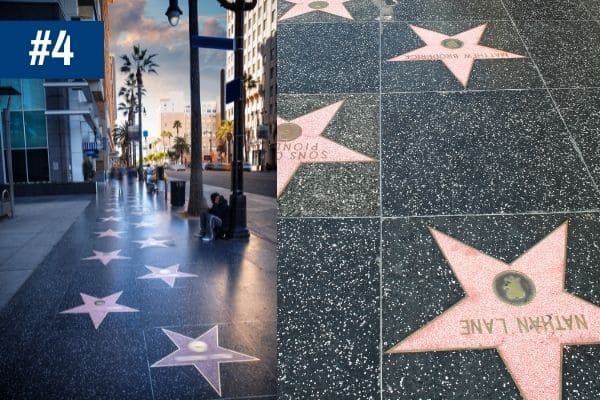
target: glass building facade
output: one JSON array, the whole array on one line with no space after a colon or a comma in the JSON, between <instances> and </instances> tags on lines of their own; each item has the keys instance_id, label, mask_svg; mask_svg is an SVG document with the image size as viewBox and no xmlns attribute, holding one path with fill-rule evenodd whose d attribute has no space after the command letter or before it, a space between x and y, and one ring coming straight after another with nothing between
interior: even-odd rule
<instances>
[{"instance_id":1,"label":"glass building facade","mask_svg":"<svg viewBox=\"0 0 600 400\"><path fill-rule=\"evenodd\" d=\"M45 112L46 106L46 95L42 80L30 79L26 80L10 79L0 79L0 86L11 86L20 92L22 96L12 96L10 107L10 125L14 181L23 183L46 182L50 181L48 149L48 132ZM6 108L7 98L0 99L2 109Z\"/></svg>"}]
</instances>

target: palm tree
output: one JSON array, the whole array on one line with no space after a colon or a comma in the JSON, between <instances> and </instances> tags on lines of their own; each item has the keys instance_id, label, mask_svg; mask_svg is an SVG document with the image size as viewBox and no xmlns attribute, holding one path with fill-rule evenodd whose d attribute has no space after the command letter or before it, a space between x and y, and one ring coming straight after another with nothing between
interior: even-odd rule
<instances>
[{"instance_id":1,"label":"palm tree","mask_svg":"<svg viewBox=\"0 0 600 400\"><path fill-rule=\"evenodd\" d=\"M141 142L141 134L142 128L141 124L142 102L141 98L143 94L142 89L143 84L142 77L144 73L154 74L158 74L156 69L159 65L153 60L158 54L149 54L147 49L142 49L139 44L133 46L133 52L129 55L121 55L121 60L124 62L120 69L122 73L128 74L128 79L134 79L138 92L138 100L137 98L138 108L140 137L139 156L140 168L141 166L143 156ZM130 111L130 119L133 109L133 107Z\"/></svg>"},{"instance_id":2,"label":"palm tree","mask_svg":"<svg viewBox=\"0 0 600 400\"><path fill-rule=\"evenodd\" d=\"M229 163L230 157L230 143L233 138L233 121L229 120L222 120L221 124L216 133L216 137L217 139L226 143L226 158Z\"/></svg>"},{"instance_id":3,"label":"palm tree","mask_svg":"<svg viewBox=\"0 0 600 400\"><path fill-rule=\"evenodd\" d=\"M173 129L176 129L176 136L178 139L178 133L180 128L182 128L182 124L179 120L175 120L173 125Z\"/></svg>"},{"instance_id":4,"label":"palm tree","mask_svg":"<svg viewBox=\"0 0 600 400\"><path fill-rule=\"evenodd\" d=\"M121 157L122 161L125 165L129 167L130 163L129 158L129 149L130 145L129 140L129 126L128 122L125 122L114 128L113 135L114 140L116 144L118 144L121 148L121 153L122 153Z\"/></svg>"},{"instance_id":5,"label":"palm tree","mask_svg":"<svg viewBox=\"0 0 600 400\"><path fill-rule=\"evenodd\" d=\"M190 148L189 144L185 141L185 138L181 138L177 137L175 141L175 143L172 148L179 157L179 162L180 164L184 153L188 153L190 152Z\"/></svg>"},{"instance_id":6,"label":"palm tree","mask_svg":"<svg viewBox=\"0 0 600 400\"><path fill-rule=\"evenodd\" d=\"M171 147L170 140L173 136L171 132L169 131L164 131L161 133L161 137L163 140L163 152L165 147L164 142L165 137L169 142L168 146L169 148Z\"/></svg>"}]
</instances>

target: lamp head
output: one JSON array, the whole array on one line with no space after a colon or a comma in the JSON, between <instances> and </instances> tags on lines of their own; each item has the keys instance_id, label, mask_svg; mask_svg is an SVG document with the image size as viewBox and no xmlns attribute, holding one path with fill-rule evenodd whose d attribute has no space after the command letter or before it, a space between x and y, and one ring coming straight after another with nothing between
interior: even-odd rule
<instances>
[{"instance_id":1,"label":"lamp head","mask_svg":"<svg viewBox=\"0 0 600 400\"><path fill-rule=\"evenodd\" d=\"M165 14L168 18L169 24L172 26L176 26L178 23L182 14L182 12L178 5L178 0L169 0L169 6Z\"/></svg>"}]
</instances>

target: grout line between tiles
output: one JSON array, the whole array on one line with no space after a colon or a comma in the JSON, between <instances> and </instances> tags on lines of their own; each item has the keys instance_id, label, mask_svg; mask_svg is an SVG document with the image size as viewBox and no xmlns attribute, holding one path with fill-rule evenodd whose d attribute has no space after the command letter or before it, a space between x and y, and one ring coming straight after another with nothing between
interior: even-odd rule
<instances>
[{"instance_id":1,"label":"grout line between tiles","mask_svg":"<svg viewBox=\"0 0 600 400\"><path fill-rule=\"evenodd\" d=\"M349 92L327 93L281 93L277 96L288 97L324 96L336 96L340 97L347 96L376 95L405 94L427 94L436 93L443 94L460 93L464 94L475 93L513 92L534 91L559 90L600 90L600 86L561 87L546 87L516 88L481 89L468 89L446 90L405 91L373 92Z\"/></svg>"},{"instance_id":2,"label":"grout line between tiles","mask_svg":"<svg viewBox=\"0 0 600 400\"><path fill-rule=\"evenodd\" d=\"M566 122L555 99L542 74L541 71L531 53L528 46L520 32L517 25L508 10L503 0L500 0L500 2L512 21L511 22L525 49L534 67L537 71L540 78L554 107L566 130L570 141L573 147L581 161L597 194L600 194L600 190L585 160L581 151Z\"/></svg>"},{"instance_id":3,"label":"grout line between tiles","mask_svg":"<svg viewBox=\"0 0 600 400\"><path fill-rule=\"evenodd\" d=\"M379 66L379 118L378 122L379 126L379 219L379 246L377 259L379 272L379 390L380 400L383 400L383 390L384 386L383 377L383 260L382 255L383 251L382 247L383 243L383 212L382 176L383 164L382 137L382 117L383 113L382 100L382 89L383 85L382 78L382 71L383 59L382 55L383 37L383 33L382 8L380 8L379 35L379 58L378 62Z\"/></svg>"},{"instance_id":4,"label":"grout line between tiles","mask_svg":"<svg viewBox=\"0 0 600 400\"><path fill-rule=\"evenodd\" d=\"M373 219L380 219L384 220L391 219L429 218L456 217L471 217L494 216L518 216L541 215L557 215L580 214L587 214L600 213L600 209L582 209L580 210L543 211L536 210L530 211L506 213L502 212L496 213L469 213L447 214L418 214L391 216L378 215L370 216L303 216L297 217L293 216L283 217L278 217L281 219L287 219L291 220L296 219L310 219L319 220L323 219L342 220Z\"/></svg>"}]
</instances>

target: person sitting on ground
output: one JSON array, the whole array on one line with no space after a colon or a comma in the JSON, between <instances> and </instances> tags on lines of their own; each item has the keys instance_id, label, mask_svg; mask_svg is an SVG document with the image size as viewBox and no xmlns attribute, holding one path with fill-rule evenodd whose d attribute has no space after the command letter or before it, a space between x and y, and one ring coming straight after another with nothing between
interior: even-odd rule
<instances>
[{"instance_id":1,"label":"person sitting on ground","mask_svg":"<svg viewBox=\"0 0 600 400\"><path fill-rule=\"evenodd\" d=\"M213 192L210 197L212 205L210 209L202 214L201 221L201 231L195 236L201 236L203 241L212 241L215 237L224 238L228 228L229 222L229 207L225 198L217 192Z\"/></svg>"}]
</instances>

